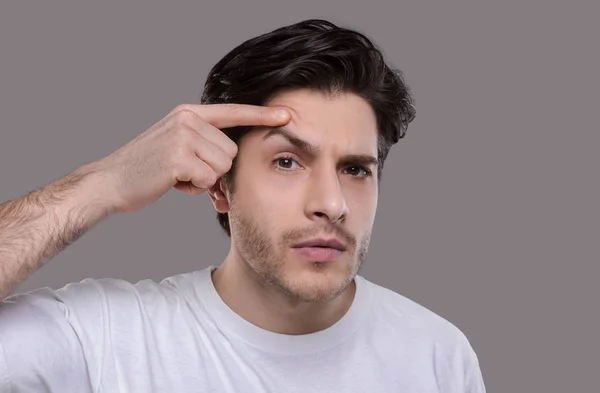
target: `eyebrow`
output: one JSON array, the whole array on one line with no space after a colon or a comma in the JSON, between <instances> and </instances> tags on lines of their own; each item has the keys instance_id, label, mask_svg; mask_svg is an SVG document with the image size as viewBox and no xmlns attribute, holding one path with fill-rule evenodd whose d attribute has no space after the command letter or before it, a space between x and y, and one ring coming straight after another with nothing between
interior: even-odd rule
<instances>
[{"instance_id":1,"label":"eyebrow","mask_svg":"<svg viewBox=\"0 0 600 393\"><path fill-rule=\"evenodd\" d=\"M280 136L286 139L291 144L300 150L311 156L315 156L320 150L320 148L301 138L284 127L273 127L268 133L263 136L263 141L276 136ZM379 165L379 161L375 156L364 154L353 154L344 156L341 160L341 165L354 165L356 164L366 166L372 165L376 167Z\"/></svg>"},{"instance_id":2,"label":"eyebrow","mask_svg":"<svg viewBox=\"0 0 600 393\"><path fill-rule=\"evenodd\" d=\"M278 135L283 137L290 143L299 149L310 155L315 155L320 151L319 147L314 145L307 141L299 137L285 128L281 127L274 127L263 137L263 141Z\"/></svg>"},{"instance_id":3,"label":"eyebrow","mask_svg":"<svg viewBox=\"0 0 600 393\"><path fill-rule=\"evenodd\" d=\"M370 166L379 167L379 162L377 158L373 156L369 155L348 155L343 157L340 164L344 166L349 165L359 165L367 167Z\"/></svg>"}]
</instances>

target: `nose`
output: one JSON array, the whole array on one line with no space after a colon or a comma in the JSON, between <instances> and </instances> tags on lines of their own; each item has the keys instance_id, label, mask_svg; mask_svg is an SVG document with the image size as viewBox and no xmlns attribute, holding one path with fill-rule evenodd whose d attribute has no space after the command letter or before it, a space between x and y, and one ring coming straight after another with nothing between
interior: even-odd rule
<instances>
[{"instance_id":1,"label":"nose","mask_svg":"<svg viewBox=\"0 0 600 393\"><path fill-rule=\"evenodd\" d=\"M315 170L311 174L307 189L306 204L305 203L306 214L311 220L324 218L333 223L342 222L347 215L348 209L342 188L339 181L338 175L336 170Z\"/></svg>"}]
</instances>

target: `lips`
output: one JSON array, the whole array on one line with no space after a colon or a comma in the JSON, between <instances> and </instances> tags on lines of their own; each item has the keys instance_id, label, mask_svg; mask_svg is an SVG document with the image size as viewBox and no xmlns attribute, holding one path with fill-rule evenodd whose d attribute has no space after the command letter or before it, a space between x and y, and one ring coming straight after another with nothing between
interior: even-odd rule
<instances>
[{"instance_id":1,"label":"lips","mask_svg":"<svg viewBox=\"0 0 600 393\"><path fill-rule=\"evenodd\" d=\"M300 256L313 262L329 262L334 260L340 256L344 252L346 248L343 243L336 239L329 239L320 238L316 239L313 239L297 244L292 247Z\"/></svg>"},{"instance_id":2,"label":"lips","mask_svg":"<svg viewBox=\"0 0 600 393\"><path fill-rule=\"evenodd\" d=\"M345 251L345 247L343 243L338 240L334 238L330 239L316 238L294 245L293 248L300 248L309 247L313 248L316 247L329 248L341 251Z\"/></svg>"}]
</instances>

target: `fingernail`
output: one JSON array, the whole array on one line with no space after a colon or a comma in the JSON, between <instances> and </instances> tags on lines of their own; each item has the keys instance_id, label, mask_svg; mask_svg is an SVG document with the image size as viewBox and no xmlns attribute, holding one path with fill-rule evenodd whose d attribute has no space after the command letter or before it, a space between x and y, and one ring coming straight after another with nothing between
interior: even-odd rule
<instances>
[{"instance_id":1,"label":"fingernail","mask_svg":"<svg viewBox=\"0 0 600 393\"><path fill-rule=\"evenodd\" d=\"M289 118L289 112L283 109L276 109L275 114L276 117L281 120L285 120Z\"/></svg>"}]
</instances>

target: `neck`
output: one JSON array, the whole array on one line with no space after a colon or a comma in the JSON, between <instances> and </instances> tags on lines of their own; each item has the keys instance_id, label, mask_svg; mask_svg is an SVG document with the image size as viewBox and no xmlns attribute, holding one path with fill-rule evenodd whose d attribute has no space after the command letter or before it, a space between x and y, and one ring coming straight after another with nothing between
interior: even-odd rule
<instances>
[{"instance_id":1,"label":"neck","mask_svg":"<svg viewBox=\"0 0 600 393\"><path fill-rule=\"evenodd\" d=\"M355 292L354 281L342 294L327 302L319 303L304 302L296 299L292 299L277 288L260 277L234 252L230 252L226 259L213 273L212 279L217 292L227 306L243 318L257 326L266 330L282 334L296 335L313 333L328 328L341 319L351 306Z\"/></svg>"}]
</instances>

